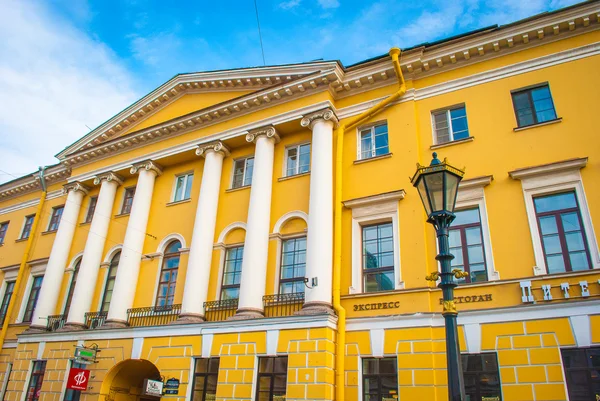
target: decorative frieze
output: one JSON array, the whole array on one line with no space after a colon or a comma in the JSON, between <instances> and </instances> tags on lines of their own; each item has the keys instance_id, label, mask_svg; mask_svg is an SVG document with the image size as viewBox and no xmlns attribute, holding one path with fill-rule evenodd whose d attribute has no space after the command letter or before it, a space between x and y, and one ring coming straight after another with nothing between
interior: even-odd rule
<instances>
[{"instance_id":1,"label":"decorative frieze","mask_svg":"<svg viewBox=\"0 0 600 401\"><path fill-rule=\"evenodd\" d=\"M259 136L264 135L268 138L272 138L276 141L274 142L279 144L280 138L274 126L267 126L259 128L249 131L246 137L246 141L254 144Z\"/></svg>"},{"instance_id":2,"label":"decorative frieze","mask_svg":"<svg viewBox=\"0 0 600 401\"><path fill-rule=\"evenodd\" d=\"M216 152L221 153L225 156L230 156L230 151L228 147L220 141L198 146L195 152L197 156L206 157L207 152Z\"/></svg>"},{"instance_id":3,"label":"decorative frieze","mask_svg":"<svg viewBox=\"0 0 600 401\"><path fill-rule=\"evenodd\" d=\"M160 175L163 173L162 166L150 160L149 160L134 164L131 168L130 171L131 174L137 174L139 170L143 169L147 171L154 171L158 177Z\"/></svg>"},{"instance_id":4,"label":"decorative frieze","mask_svg":"<svg viewBox=\"0 0 600 401\"><path fill-rule=\"evenodd\" d=\"M333 110L329 108L326 108L310 114L301 119L301 127L308 127L312 129L315 123L320 120L331 121L333 122L336 128L339 124L339 120Z\"/></svg>"}]
</instances>

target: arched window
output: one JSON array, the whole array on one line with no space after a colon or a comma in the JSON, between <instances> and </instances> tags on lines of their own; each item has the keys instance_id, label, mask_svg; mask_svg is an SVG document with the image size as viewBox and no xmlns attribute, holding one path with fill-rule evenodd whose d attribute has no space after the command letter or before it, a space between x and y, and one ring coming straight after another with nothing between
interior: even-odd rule
<instances>
[{"instance_id":1,"label":"arched window","mask_svg":"<svg viewBox=\"0 0 600 401\"><path fill-rule=\"evenodd\" d=\"M75 287L78 275L78 274L82 259L80 258L75 264L70 285L69 286L67 297L63 314L65 319L69 316L68 315L70 308Z\"/></svg>"},{"instance_id":2,"label":"arched window","mask_svg":"<svg viewBox=\"0 0 600 401\"><path fill-rule=\"evenodd\" d=\"M101 312L108 312L108 311L112 297L113 290L116 278L118 265L120 260L121 252L122 251L118 251L113 257L108 268L107 278L104 289L102 302L101 307Z\"/></svg>"},{"instance_id":3,"label":"arched window","mask_svg":"<svg viewBox=\"0 0 600 401\"><path fill-rule=\"evenodd\" d=\"M156 302L156 306L168 306L173 304L180 258L180 253L181 243L176 240L168 244L165 250L163 260L158 287Z\"/></svg>"}]
</instances>

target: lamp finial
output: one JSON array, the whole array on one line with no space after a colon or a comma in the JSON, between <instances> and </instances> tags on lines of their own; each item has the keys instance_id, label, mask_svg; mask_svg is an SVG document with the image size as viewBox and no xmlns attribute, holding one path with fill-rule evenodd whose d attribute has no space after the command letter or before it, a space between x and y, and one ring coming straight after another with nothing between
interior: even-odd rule
<instances>
[{"instance_id":1,"label":"lamp finial","mask_svg":"<svg viewBox=\"0 0 600 401\"><path fill-rule=\"evenodd\" d=\"M441 164L440 160L437 157L437 152L433 152L432 156L433 158L430 164L430 166L432 166L436 165Z\"/></svg>"}]
</instances>

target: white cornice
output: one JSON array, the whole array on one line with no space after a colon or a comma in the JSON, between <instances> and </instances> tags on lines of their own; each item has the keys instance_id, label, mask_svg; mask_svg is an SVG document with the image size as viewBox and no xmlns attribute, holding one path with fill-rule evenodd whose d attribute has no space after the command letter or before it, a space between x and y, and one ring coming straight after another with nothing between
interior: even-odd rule
<instances>
[{"instance_id":1,"label":"white cornice","mask_svg":"<svg viewBox=\"0 0 600 401\"><path fill-rule=\"evenodd\" d=\"M474 188L484 187L492 183L493 178L492 174L487 176L484 176L463 180L459 183L459 190L465 190Z\"/></svg>"},{"instance_id":2,"label":"white cornice","mask_svg":"<svg viewBox=\"0 0 600 401\"><path fill-rule=\"evenodd\" d=\"M11 199L36 191L41 191L42 187L39 178L38 173L34 173L4 184L0 185L0 202L6 200ZM70 174L71 170L65 166L60 164L48 168L45 170L44 175L47 185L51 185L65 180Z\"/></svg>"},{"instance_id":3,"label":"white cornice","mask_svg":"<svg viewBox=\"0 0 600 401\"><path fill-rule=\"evenodd\" d=\"M511 178L520 180L542 175L553 174L566 171L579 170L587 165L588 158L584 157L553 163L530 167L522 168L511 171L508 173Z\"/></svg>"},{"instance_id":4,"label":"white cornice","mask_svg":"<svg viewBox=\"0 0 600 401\"><path fill-rule=\"evenodd\" d=\"M406 192L402 189L396 191L353 199L342 202L345 207L350 209L360 207L370 206L379 204L387 202L398 201L404 199Z\"/></svg>"},{"instance_id":5,"label":"white cornice","mask_svg":"<svg viewBox=\"0 0 600 401\"><path fill-rule=\"evenodd\" d=\"M40 199L34 199L27 201L16 204L2 208L0 208L0 215L2 215L13 212L19 210L35 206L39 204ZM46 200L51 200L63 196L64 192L62 189L53 191L47 193Z\"/></svg>"}]
</instances>

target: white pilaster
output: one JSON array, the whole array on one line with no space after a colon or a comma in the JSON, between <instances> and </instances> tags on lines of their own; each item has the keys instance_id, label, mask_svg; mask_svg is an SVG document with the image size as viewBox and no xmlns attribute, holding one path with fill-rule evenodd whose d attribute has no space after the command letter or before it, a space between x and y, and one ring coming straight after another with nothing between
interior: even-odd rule
<instances>
[{"instance_id":1,"label":"white pilaster","mask_svg":"<svg viewBox=\"0 0 600 401\"><path fill-rule=\"evenodd\" d=\"M313 312L318 313L331 309L332 295L333 227L333 128L339 122L331 109L324 109L309 115L302 119L301 125L312 129L310 190L308 221L306 273L309 288L306 289L303 313Z\"/></svg>"},{"instance_id":2,"label":"white pilaster","mask_svg":"<svg viewBox=\"0 0 600 401\"><path fill-rule=\"evenodd\" d=\"M191 244L182 304L182 312L179 317L181 321L194 321L202 320L204 316L204 303L207 299L208 289L212 259L214 238L223 161L224 157L229 154L228 150L220 141L209 145L197 147L196 154L205 157L202 179Z\"/></svg>"},{"instance_id":3,"label":"white pilaster","mask_svg":"<svg viewBox=\"0 0 600 401\"><path fill-rule=\"evenodd\" d=\"M64 190L67 194L66 201L45 272L44 278L32 320L31 328L45 328L47 323L47 316L54 315L65 269L68 263L68 258L83 198L87 192L87 188L79 183L66 184Z\"/></svg>"},{"instance_id":4,"label":"white pilaster","mask_svg":"<svg viewBox=\"0 0 600 401\"><path fill-rule=\"evenodd\" d=\"M112 213L117 188L122 182L122 178L114 173L108 173L95 177L94 184L101 186L86 242L82 259L67 321L66 328L72 329L83 328L85 324L85 313L90 312L92 299L96 284L100 265L102 261L102 257Z\"/></svg>"},{"instance_id":5,"label":"white pilaster","mask_svg":"<svg viewBox=\"0 0 600 401\"><path fill-rule=\"evenodd\" d=\"M240 292L237 316L239 318L261 316L263 312L263 298L265 291L270 221L274 150L275 143L280 141L274 127L270 126L254 130L247 134L246 141L256 143L251 190L247 223L247 230L245 239Z\"/></svg>"},{"instance_id":6,"label":"white pilaster","mask_svg":"<svg viewBox=\"0 0 600 401\"><path fill-rule=\"evenodd\" d=\"M113 292L107 319L108 325L125 325L127 321L127 309L132 307L136 289L140 265L143 254L143 249L155 181L156 177L162 173L161 167L149 160L135 165L131 168L131 174L139 173L138 180L127 227Z\"/></svg>"}]
</instances>

